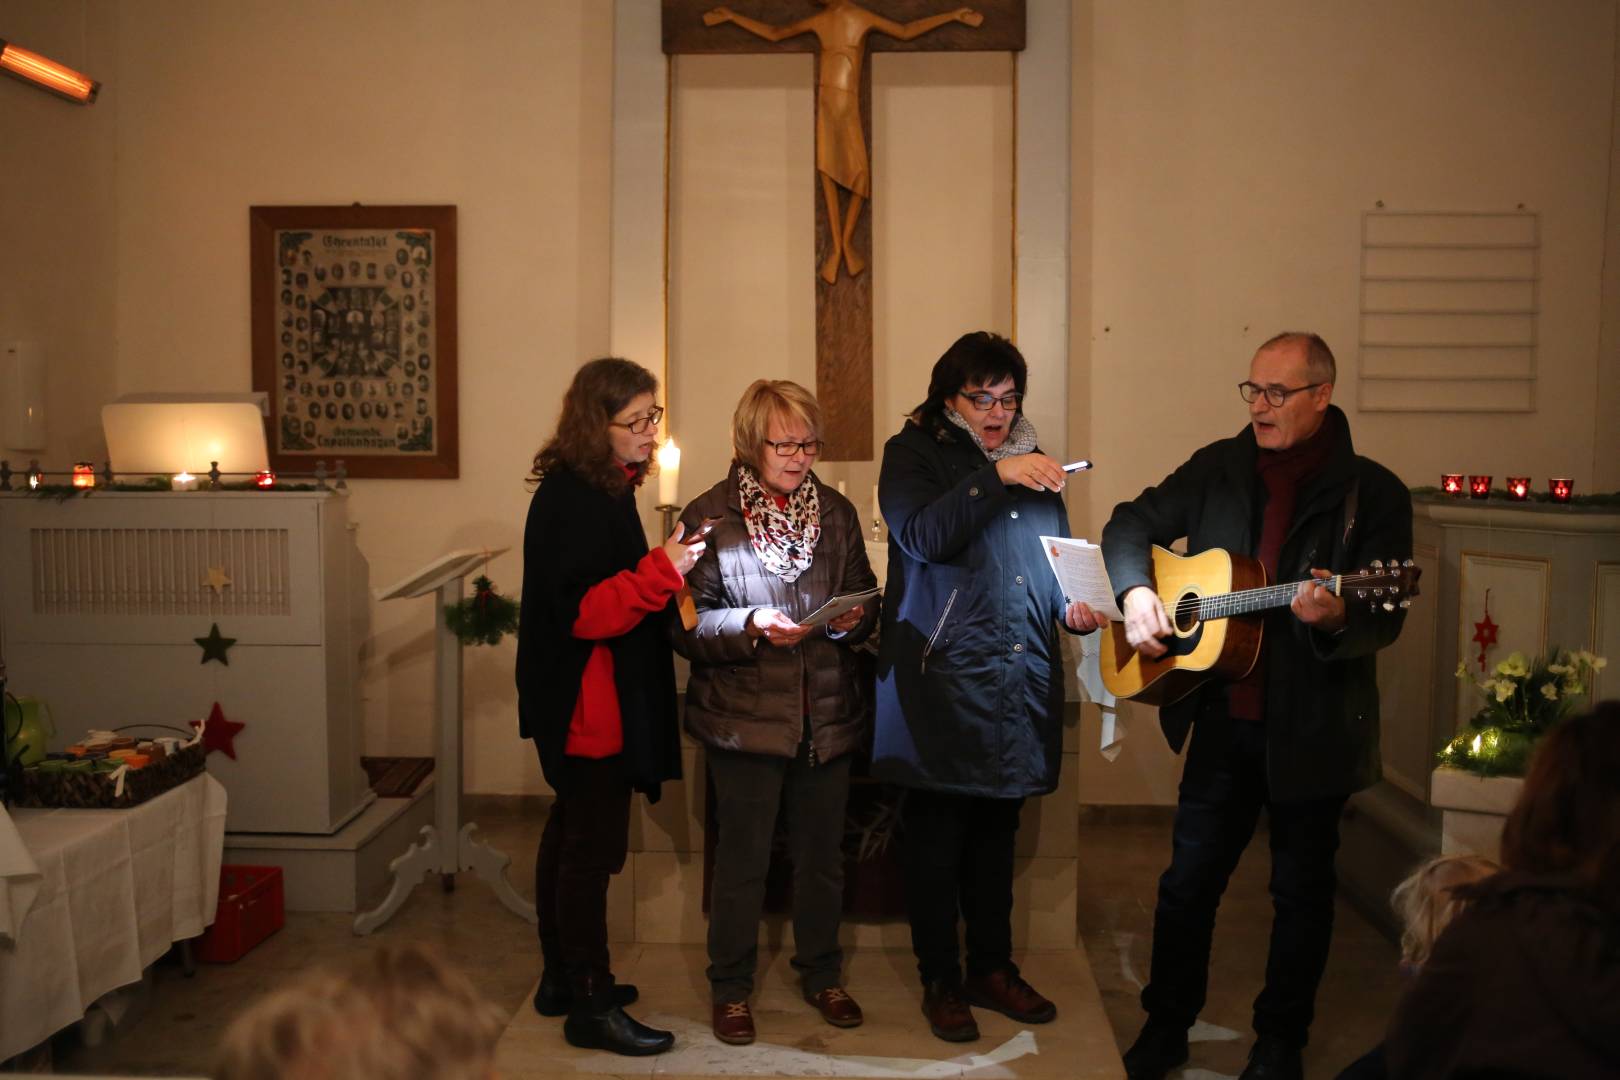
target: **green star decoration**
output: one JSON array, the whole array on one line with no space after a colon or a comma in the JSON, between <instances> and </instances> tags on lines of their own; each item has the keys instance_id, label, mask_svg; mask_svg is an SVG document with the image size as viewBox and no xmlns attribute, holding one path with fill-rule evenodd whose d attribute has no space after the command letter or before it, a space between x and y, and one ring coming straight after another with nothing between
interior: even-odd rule
<instances>
[{"instance_id":1,"label":"green star decoration","mask_svg":"<svg viewBox=\"0 0 1620 1080\"><path fill-rule=\"evenodd\" d=\"M205 637L194 638L195 642L203 649L203 655L200 662L204 664L211 660L217 660L228 667L229 662L227 654L227 650L236 643L236 639L222 636L216 622L211 627L210 633Z\"/></svg>"}]
</instances>

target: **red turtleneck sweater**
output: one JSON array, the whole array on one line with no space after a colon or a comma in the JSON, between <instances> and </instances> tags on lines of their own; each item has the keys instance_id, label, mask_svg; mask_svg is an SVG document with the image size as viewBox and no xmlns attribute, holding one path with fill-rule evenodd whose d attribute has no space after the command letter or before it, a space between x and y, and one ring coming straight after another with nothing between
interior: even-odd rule
<instances>
[{"instance_id":1,"label":"red turtleneck sweater","mask_svg":"<svg viewBox=\"0 0 1620 1080\"><path fill-rule=\"evenodd\" d=\"M597 759L613 756L623 750L623 729L616 688L613 655L607 640L629 632L646 616L663 609L684 582L660 546L649 551L632 570L625 570L591 587L583 597L572 630L575 637L596 642L585 667L565 746L568 755ZM627 468L627 473L634 479L634 470Z\"/></svg>"}]
</instances>

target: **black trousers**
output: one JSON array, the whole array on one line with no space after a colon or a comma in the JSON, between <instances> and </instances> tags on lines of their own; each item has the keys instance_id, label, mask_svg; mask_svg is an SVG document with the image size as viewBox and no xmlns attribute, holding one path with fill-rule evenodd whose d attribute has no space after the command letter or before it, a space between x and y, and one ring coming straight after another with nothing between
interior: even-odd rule
<instances>
[{"instance_id":1,"label":"black trousers","mask_svg":"<svg viewBox=\"0 0 1620 1080\"><path fill-rule=\"evenodd\" d=\"M746 1001L754 989L758 936L778 809L784 811L793 873L793 921L795 954L791 962L809 996L841 984L842 952L838 939L843 903L843 841L851 762L849 755L810 766L804 744L794 759L706 748L706 765L716 793L718 840L711 887L707 970L714 1002Z\"/></svg>"},{"instance_id":2,"label":"black trousers","mask_svg":"<svg viewBox=\"0 0 1620 1080\"><path fill-rule=\"evenodd\" d=\"M1155 917L1150 980L1140 996L1144 1009L1156 1020L1190 1028L1205 1003L1212 936L1217 909L1231 874L1253 834L1261 808L1267 811L1270 829L1271 870L1269 886L1274 912L1264 987L1254 1002L1254 1031L1304 1046L1314 1011L1315 995L1327 961L1333 923L1336 882L1334 859L1339 842L1338 824L1346 796L1285 803L1270 801L1266 776L1266 725L1214 715L1197 720L1181 786L1174 827L1172 863L1160 879Z\"/></svg>"},{"instance_id":3,"label":"black trousers","mask_svg":"<svg viewBox=\"0 0 1620 1080\"><path fill-rule=\"evenodd\" d=\"M966 963L969 976L985 975L1012 966L1011 916L1014 843L1023 800L986 798L912 789L907 791L901 817L904 829L902 861L913 946L923 983L961 980L958 919L965 923Z\"/></svg>"},{"instance_id":4,"label":"black trousers","mask_svg":"<svg viewBox=\"0 0 1620 1080\"><path fill-rule=\"evenodd\" d=\"M606 921L607 890L610 876L619 872L626 861L632 788L618 756L601 759L569 758L567 790L558 792L540 839L536 865L536 899L539 939L546 968L563 970L577 994L600 991L612 983Z\"/></svg>"}]
</instances>

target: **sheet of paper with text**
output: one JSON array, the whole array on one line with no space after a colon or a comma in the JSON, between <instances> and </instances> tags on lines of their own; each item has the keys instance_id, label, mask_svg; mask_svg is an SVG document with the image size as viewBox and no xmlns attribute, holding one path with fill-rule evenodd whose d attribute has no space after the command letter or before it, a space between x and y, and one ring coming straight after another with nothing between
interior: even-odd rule
<instances>
[{"instance_id":1,"label":"sheet of paper with text","mask_svg":"<svg viewBox=\"0 0 1620 1080\"><path fill-rule=\"evenodd\" d=\"M1108 577L1100 547L1081 539L1069 539L1042 535L1041 541L1050 565L1067 600L1084 602L1099 614L1115 621L1124 621Z\"/></svg>"}]
</instances>

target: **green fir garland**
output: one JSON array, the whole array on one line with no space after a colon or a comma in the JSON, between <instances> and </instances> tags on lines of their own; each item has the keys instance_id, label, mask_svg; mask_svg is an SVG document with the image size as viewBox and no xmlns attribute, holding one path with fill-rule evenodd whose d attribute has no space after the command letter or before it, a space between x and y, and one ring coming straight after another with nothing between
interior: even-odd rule
<instances>
[{"instance_id":1,"label":"green fir garland","mask_svg":"<svg viewBox=\"0 0 1620 1080\"><path fill-rule=\"evenodd\" d=\"M499 595L489 577L481 575L474 580L474 594L456 604L447 606L445 610L447 625L463 645L495 645L507 634L515 634L518 628L520 607L518 603Z\"/></svg>"}]
</instances>

